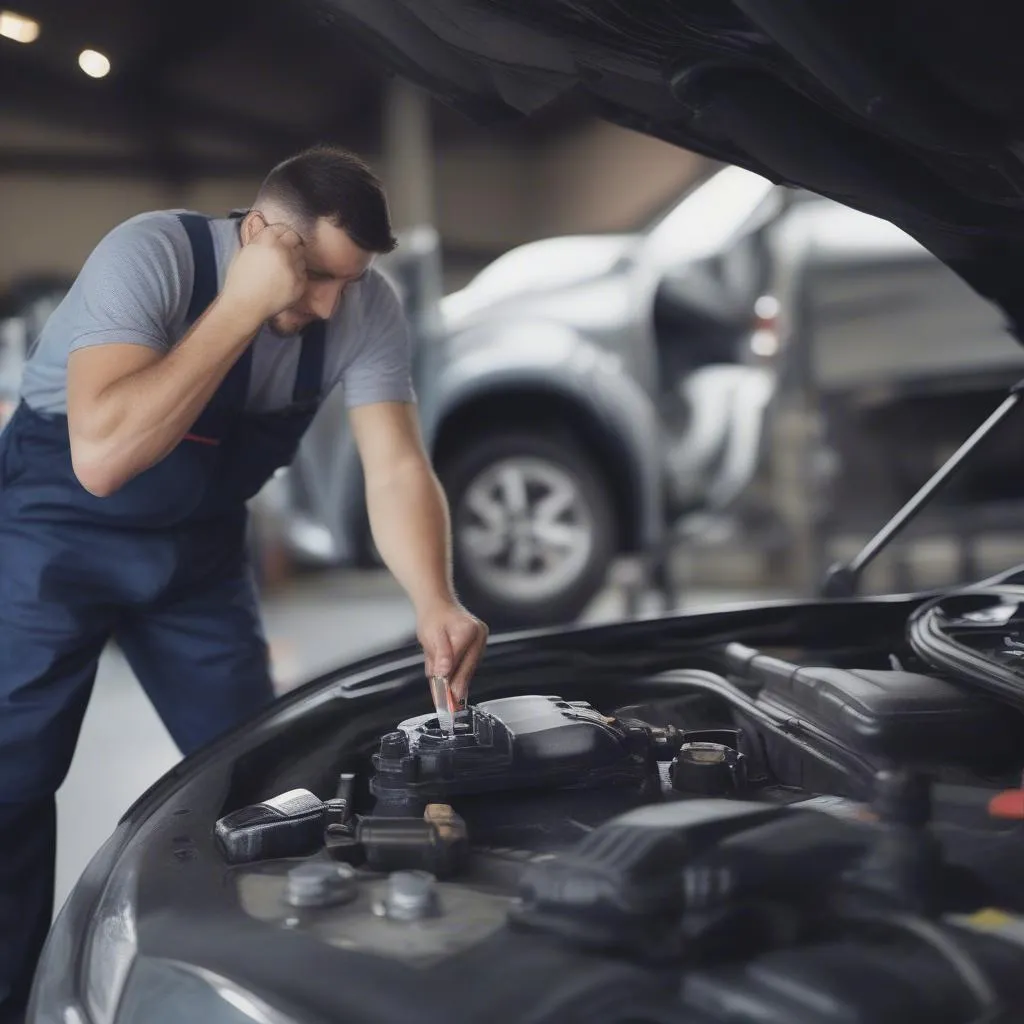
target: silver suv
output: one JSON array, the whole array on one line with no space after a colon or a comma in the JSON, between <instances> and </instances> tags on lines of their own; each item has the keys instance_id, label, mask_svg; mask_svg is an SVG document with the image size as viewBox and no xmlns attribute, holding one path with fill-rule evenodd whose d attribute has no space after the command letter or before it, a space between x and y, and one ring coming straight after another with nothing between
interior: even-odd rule
<instances>
[{"instance_id":1,"label":"silver suv","mask_svg":"<svg viewBox=\"0 0 1024 1024\"><path fill-rule=\"evenodd\" d=\"M782 188L747 170L726 166L699 183L645 230L628 234L550 238L519 247L496 259L459 292L437 297L436 237L421 231L403 246L401 261L385 265L407 297L418 337L417 376L423 431L452 506L457 580L464 601L497 628L553 624L575 620L605 582L610 562L619 553L649 551L678 530L696 537L745 495L763 460L765 422L777 393L781 355L812 333L816 379L821 396L922 383L921 379L961 380L988 371L1019 373L1020 355L991 308L923 248L893 225L813 195ZM339 396L322 409L291 470L278 481L277 503L291 550L319 564L372 560L358 465ZM816 309L813 328L801 318L810 305ZM938 449L945 440L941 428L930 435ZM810 303L802 291L810 280L814 294Z\"/></svg>"}]
</instances>

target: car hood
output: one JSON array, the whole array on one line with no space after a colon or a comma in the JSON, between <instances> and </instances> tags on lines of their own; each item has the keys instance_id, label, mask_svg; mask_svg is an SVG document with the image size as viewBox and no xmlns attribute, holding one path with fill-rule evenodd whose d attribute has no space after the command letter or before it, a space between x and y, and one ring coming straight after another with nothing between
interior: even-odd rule
<instances>
[{"instance_id":1,"label":"car hood","mask_svg":"<svg viewBox=\"0 0 1024 1024\"><path fill-rule=\"evenodd\" d=\"M742 166L783 184L804 188L886 219L901 227L1005 312L1016 335L1024 319L1024 292L1018 280L1024 249L1024 153L1018 128L1024 106L1024 71L1019 58L1019 6L1005 3L944 8L941 17L923 0L899 3L822 4L806 0L722 0L659 0L643 4L577 0L317 0L326 20L347 34L358 33L392 68L475 120L485 124L529 114L570 93L586 101L600 117L720 160Z\"/></svg>"}]
</instances>

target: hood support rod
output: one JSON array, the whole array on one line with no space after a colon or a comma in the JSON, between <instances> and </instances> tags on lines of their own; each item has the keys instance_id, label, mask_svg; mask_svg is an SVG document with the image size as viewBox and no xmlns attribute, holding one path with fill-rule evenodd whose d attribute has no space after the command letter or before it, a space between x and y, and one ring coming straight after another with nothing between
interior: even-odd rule
<instances>
[{"instance_id":1,"label":"hood support rod","mask_svg":"<svg viewBox=\"0 0 1024 1024\"><path fill-rule=\"evenodd\" d=\"M921 511L939 490L955 473L981 443L1019 404L1024 387L1024 378L1011 387L1006 398L908 501L867 543L849 563L837 563L830 567L819 591L824 598L850 598L856 596L860 578L867 567L877 556Z\"/></svg>"}]
</instances>

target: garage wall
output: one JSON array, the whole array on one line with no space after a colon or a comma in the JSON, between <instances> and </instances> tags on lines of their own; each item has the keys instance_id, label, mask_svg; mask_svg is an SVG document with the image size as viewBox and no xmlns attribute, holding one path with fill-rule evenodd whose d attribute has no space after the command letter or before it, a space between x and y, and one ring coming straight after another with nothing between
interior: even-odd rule
<instances>
[{"instance_id":1,"label":"garage wall","mask_svg":"<svg viewBox=\"0 0 1024 1024\"><path fill-rule=\"evenodd\" d=\"M479 145L461 147L436 154L435 174L436 206L439 228L446 241L460 247L500 250L518 242L524 235L532 237L536 229L536 196L533 184L538 155L522 149Z\"/></svg>"},{"instance_id":2,"label":"garage wall","mask_svg":"<svg viewBox=\"0 0 1024 1024\"><path fill-rule=\"evenodd\" d=\"M151 209L185 207L214 211L229 208L252 191L252 182L214 182L183 190L172 190L153 182L135 178L80 178L72 179L4 176L0 181L0 218L5 227L6 244L0 247L0 282L6 283L21 274L45 271L75 273L98 240L117 223L137 213Z\"/></svg>"},{"instance_id":3,"label":"garage wall","mask_svg":"<svg viewBox=\"0 0 1024 1024\"><path fill-rule=\"evenodd\" d=\"M539 152L486 142L438 152L433 173L438 223L445 243L483 262L510 247L538 237L570 232L615 230L630 226L682 188L695 171L697 159L688 153L633 132L600 123L588 125ZM5 226L5 244L0 247L0 287L20 275L38 272L74 273L101 236L120 221L146 209L184 207L214 213L247 203L258 184L258 179L214 180L179 188L136 177L74 177L8 174L0 176L0 222ZM0 145L27 144L32 128L0 122Z\"/></svg>"},{"instance_id":4,"label":"garage wall","mask_svg":"<svg viewBox=\"0 0 1024 1024\"><path fill-rule=\"evenodd\" d=\"M617 231L640 224L656 209L683 191L705 164L702 158L664 142L603 122L592 122L539 152L479 146L439 153L436 177L440 220L445 238L454 244L482 248L507 247L541 237L577 232Z\"/></svg>"},{"instance_id":5,"label":"garage wall","mask_svg":"<svg viewBox=\"0 0 1024 1024\"><path fill-rule=\"evenodd\" d=\"M216 210L236 203L238 196L252 193L253 182L203 182L186 189L169 188L166 184L136 176L86 175L74 176L12 173L0 175L0 221L4 226L4 243L0 248L0 285L20 275L38 272L75 273L98 239L120 221L148 209L188 206ZM0 118L0 145L8 152L46 152L54 155L69 151L106 155L130 152L122 141L92 132L85 134L10 117Z\"/></svg>"},{"instance_id":6,"label":"garage wall","mask_svg":"<svg viewBox=\"0 0 1024 1024\"><path fill-rule=\"evenodd\" d=\"M537 234L557 235L579 231L617 231L645 222L652 211L683 191L705 164L703 158L657 139L597 120L552 146L539 163L535 194L544 197L542 221L532 225Z\"/></svg>"}]
</instances>

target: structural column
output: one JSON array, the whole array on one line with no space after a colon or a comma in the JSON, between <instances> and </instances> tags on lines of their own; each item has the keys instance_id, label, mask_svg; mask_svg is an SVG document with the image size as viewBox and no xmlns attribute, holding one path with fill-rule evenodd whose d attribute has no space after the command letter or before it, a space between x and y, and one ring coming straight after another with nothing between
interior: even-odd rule
<instances>
[{"instance_id":1,"label":"structural column","mask_svg":"<svg viewBox=\"0 0 1024 1024\"><path fill-rule=\"evenodd\" d=\"M387 82L384 106L384 171L394 227L398 230L434 223L436 213L432 124L429 98L426 93L401 78L395 77Z\"/></svg>"}]
</instances>

